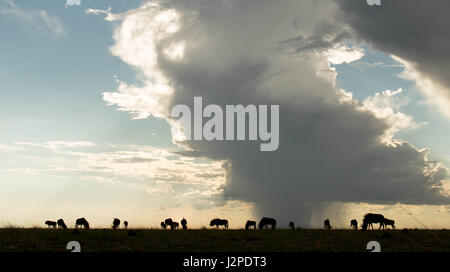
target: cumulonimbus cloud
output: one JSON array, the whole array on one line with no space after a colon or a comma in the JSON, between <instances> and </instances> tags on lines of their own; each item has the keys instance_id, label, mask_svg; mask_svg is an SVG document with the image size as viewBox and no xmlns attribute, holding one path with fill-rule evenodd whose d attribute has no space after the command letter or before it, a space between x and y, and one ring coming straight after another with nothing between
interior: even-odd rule
<instances>
[{"instance_id":1,"label":"cumulonimbus cloud","mask_svg":"<svg viewBox=\"0 0 450 272\"><path fill-rule=\"evenodd\" d=\"M183 155L204 156L214 160L225 160L223 167L228 175L224 193L225 197L254 203L258 213L279 218L283 220L292 219L303 225L309 225L311 211L327 202L392 203L393 200L413 204L449 204L449 199L443 189L442 181L448 177L447 169L439 163L429 161L427 150L419 150L406 142L398 141L388 144L381 141L392 125L386 118L377 118L374 113L347 96L335 86L336 72L329 68L330 50L355 34L338 34L345 28L333 27L339 6L329 1L220 1L191 1L165 1L158 4L152 2L122 14L105 13L108 21L121 21L114 31L115 44L110 48L113 54L137 69L144 81L138 86L121 83L116 91L106 92L103 97L107 102L133 114L136 118L144 118L151 115L173 121L168 114L172 106L178 104L193 105L193 96L202 96L204 104L216 104L222 106L229 104L280 104L280 143L278 151L261 153L254 142L234 141L187 141L182 144L190 149ZM308 42L308 48L296 49L297 43L285 43L298 37ZM349 61L359 58L362 51L353 50ZM178 48L175 55L169 53L173 47ZM293 46L292 50L286 50L286 46Z\"/></svg>"}]
</instances>

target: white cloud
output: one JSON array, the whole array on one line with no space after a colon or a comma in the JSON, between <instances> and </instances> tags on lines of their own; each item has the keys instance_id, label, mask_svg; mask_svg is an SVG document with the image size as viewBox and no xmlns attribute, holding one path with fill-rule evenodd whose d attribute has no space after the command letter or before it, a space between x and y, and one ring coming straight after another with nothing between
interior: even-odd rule
<instances>
[{"instance_id":1,"label":"white cloud","mask_svg":"<svg viewBox=\"0 0 450 272\"><path fill-rule=\"evenodd\" d=\"M132 113L135 119L140 119L145 118L151 115L155 117L164 118L169 114L168 110L170 98L173 93L173 89L168 78L159 68L157 58L159 47L159 42L169 36L177 32L179 27L179 15L174 9L160 10L154 3L149 3L144 5L133 13L116 15L112 14L108 11L94 10L88 10L85 12L97 14L102 13L107 14L105 20L112 21L123 19L121 25L116 28L114 32L114 40L117 42L110 48L113 55L117 56L127 63L137 68L140 73L142 73L145 79L141 86L127 84L117 80L119 86L115 92L103 92L103 99L108 102L108 105L117 105L119 110L128 111ZM166 54L175 60L183 58L184 44L185 43L181 42L176 44L172 44L163 49Z\"/></svg>"},{"instance_id":2,"label":"white cloud","mask_svg":"<svg viewBox=\"0 0 450 272\"><path fill-rule=\"evenodd\" d=\"M323 53L327 56L328 60L331 64L337 64L335 65L346 63L351 63L360 59L364 56L365 52L364 49L356 47L350 47L344 44L338 44L331 48L327 50Z\"/></svg>"},{"instance_id":3,"label":"white cloud","mask_svg":"<svg viewBox=\"0 0 450 272\"><path fill-rule=\"evenodd\" d=\"M111 6L110 8L109 6L107 10L95 9L87 9L85 12L88 14L110 14L111 10Z\"/></svg>"},{"instance_id":4,"label":"white cloud","mask_svg":"<svg viewBox=\"0 0 450 272\"><path fill-rule=\"evenodd\" d=\"M385 136L382 140L387 143L393 143L393 138L396 132L403 130L414 129L426 124L427 123L416 123L413 119L413 117L400 112L401 107L406 105L408 101L404 99L399 99L395 96L403 92L402 91L401 87L395 91L387 90L380 92L382 93L377 92L374 96L368 97L362 102L363 106L363 109L373 112L376 117L381 118L388 121L391 127L385 131Z\"/></svg>"},{"instance_id":5,"label":"white cloud","mask_svg":"<svg viewBox=\"0 0 450 272\"><path fill-rule=\"evenodd\" d=\"M48 31L54 35L54 37L60 38L66 36L66 31L61 21L58 17L49 14L44 10L38 10L22 8L16 5L13 0L6 0L6 5L0 5L0 15L10 16L15 18L29 26L37 29L41 31Z\"/></svg>"},{"instance_id":6,"label":"white cloud","mask_svg":"<svg viewBox=\"0 0 450 272\"><path fill-rule=\"evenodd\" d=\"M71 6L75 6L73 5L77 6L81 5L81 0L66 0L66 7Z\"/></svg>"}]
</instances>

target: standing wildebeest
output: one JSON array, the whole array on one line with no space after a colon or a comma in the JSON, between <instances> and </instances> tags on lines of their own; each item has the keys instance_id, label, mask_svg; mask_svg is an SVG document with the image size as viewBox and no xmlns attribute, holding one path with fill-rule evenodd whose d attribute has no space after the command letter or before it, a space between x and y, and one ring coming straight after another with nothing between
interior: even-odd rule
<instances>
[{"instance_id":1,"label":"standing wildebeest","mask_svg":"<svg viewBox=\"0 0 450 272\"><path fill-rule=\"evenodd\" d=\"M187 221L183 216L183 220L182 218L181 223L183 230L186 230L187 228Z\"/></svg>"},{"instance_id":2,"label":"standing wildebeest","mask_svg":"<svg viewBox=\"0 0 450 272\"><path fill-rule=\"evenodd\" d=\"M166 229L167 228L167 224L166 226L165 222L161 222L161 224L160 224L162 229Z\"/></svg>"},{"instance_id":3,"label":"standing wildebeest","mask_svg":"<svg viewBox=\"0 0 450 272\"><path fill-rule=\"evenodd\" d=\"M45 224L49 227L51 227L56 228L57 222L48 220L44 222L46 223Z\"/></svg>"},{"instance_id":4,"label":"standing wildebeest","mask_svg":"<svg viewBox=\"0 0 450 272\"><path fill-rule=\"evenodd\" d=\"M270 224L272 230L276 228L276 220L272 218L263 217L259 223L259 229L269 228L268 227Z\"/></svg>"},{"instance_id":5,"label":"standing wildebeest","mask_svg":"<svg viewBox=\"0 0 450 272\"><path fill-rule=\"evenodd\" d=\"M116 218L114 218L112 227L113 229L117 229L119 227L120 223L120 219Z\"/></svg>"},{"instance_id":6,"label":"standing wildebeest","mask_svg":"<svg viewBox=\"0 0 450 272\"><path fill-rule=\"evenodd\" d=\"M87 220L83 217L84 218L80 218L76 219L76 229L78 226L82 226L86 229L89 229L89 224Z\"/></svg>"},{"instance_id":7,"label":"standing wildebeest","mask_svg":"<svg viewBox=\"0 0 450 272\"><path fill-rule=\"evenodd\" d=\"M383 222L381 224L384 230L385 229L387 229L385 228L389 225L393 228L391 229L395 229L395 221L390 219L384 218Z\"/></svg>"},{"instance_id":8,"label":"standing wildebeest","mask_svg":"<svg viewBox=\"0 0 450 272\"><path fill-rule=\"evenodd\" d=\"M350 227L356 230L358 229L358 224L356 219L352 219L351 222Z\"/></svg>"},{"instance_id":9,"label":"standing wildebeest","mask_svg":"<svg viewBox=\"0 0 450 272\"><path fill-rule=\"evenodd\" d=\"M124 223L124 225L125 230L128 226L128 221L124 221L123 225Z\"/></svg>"},{"instance_id":10,"label":"standing wildebeest","mask_svg":"<svg viewBox=\"0 0 450 272\"><path fill-rule=\"evenodd\" d=\"M58 219L57 222L58 228L67 229L67 227L63 219Z\"/></svg>"},{"instance_id":11,"label":"standing wildebeest","mask_svg":"<svg viewBox=\"0 0 450 272\"><path fill-rule=\"evenodd\" d=\"M254 221L248 220L245 225L245 229L247 230L251 228L252 226L255 230L256 228L256 222Z\"/></svg>"},{"instance_id":12,"label":"standing wildebeest","mask_svg":"<svg viewBox=\"0 0 450 272\"><path fill-rule=\"evenodd\" d=\"M369 213L365 215L363 219L362 230L367 230L369 226L371 226L373 230L373 223L379 223L380 225L379 229L381 229L383 223L385 218L384 217L384 216L380 214L375 214Z\"/></svg>"},{"instance_id":13,"label":"standing wildebeest","mask_svg":"<svg viewBox=\"0 0 450 272\"><path fill-rule=\"evenodd\" d=\"M294 230L295 228L294 222L290 222L289 224L289 228Z\"/></svg>"},{"instance_id":14,"label":"standing wildebeest","mask_svg":"<svg viewBox=\"0 0 450 272\"><path fill-rule=\"evenodd\" d=\"M330 221L331 220L328 219L324 220L324 229L331 229L332 227L330 223Z\"/></svg>"},{"instance_id":15,"label":"standing wildebeest","mask_svg":"<svg viewBox=\"0 0 450 272\"><path fill-rule=\"evenodd\" d=\"M216 218L210 221L210 226L216 226L218 228L220 226L224 226L224 228L228 229L228 221L229 220Z\"/></svg>"}]
</instances>

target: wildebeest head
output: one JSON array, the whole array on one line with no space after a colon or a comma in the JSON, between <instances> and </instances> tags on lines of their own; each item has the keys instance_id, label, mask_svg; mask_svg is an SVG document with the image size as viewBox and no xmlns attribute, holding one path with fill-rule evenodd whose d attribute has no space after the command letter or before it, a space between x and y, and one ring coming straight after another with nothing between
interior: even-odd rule
<instances>
[{"instance_id":1,"label":"wildebeest head","mask_svg":"<svg viewBox=\"0 0 450 272\"><path fill-rule=\"evenodd\" d=\"M63 219L58 219L57 222L58 226L63 228L64 229L68 228L67 227Z\"/></svg>"},{"instance_id":2,"label":"wildebeest head","mask_svg":"<svg viewBox=\"0 0 450 272\"><path fill-rule=\"evenodd\" d=\"M213 218L210 222L210 226L213 226L217 224L220 219L216 218L214 220Z\"/></svg>"}]
</instances>

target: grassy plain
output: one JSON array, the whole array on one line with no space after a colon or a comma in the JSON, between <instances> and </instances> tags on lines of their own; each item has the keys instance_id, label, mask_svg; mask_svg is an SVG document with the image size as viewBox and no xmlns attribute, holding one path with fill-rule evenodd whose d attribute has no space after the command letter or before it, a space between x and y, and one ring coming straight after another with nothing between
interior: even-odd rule
<instances>
[{"instance_id":1,"label":"grassy plain","mask_svg":"<svg viewBox=\"0 0 450 272\"><path fill-rule=\"evenodd\" d=\"M63 230L58 229L20 228L2 228L0 232L0 251L5 252L29 251L40 252L65 252L67 242L72 241L79 241L83 252L364 252L368 242L374 240L379 242L383 252L415 252L450 251L450 231L444 230L400 230L378 231L326 230L305 229L295 230L222 230L208 229L188 230L130 229L126 230L96 229L74 231L73 229Z\"/></svg>"}]
</instances>

